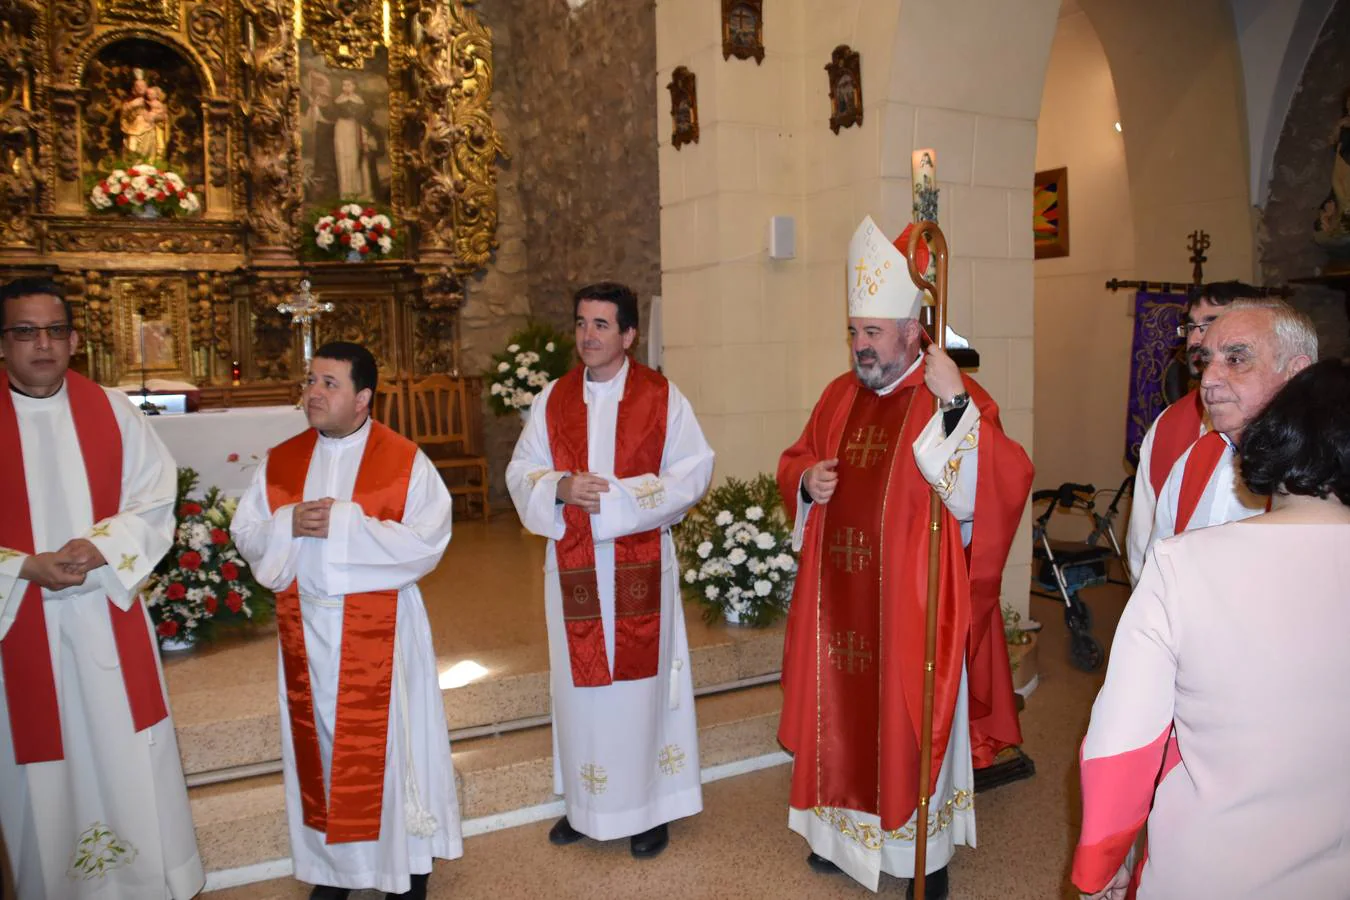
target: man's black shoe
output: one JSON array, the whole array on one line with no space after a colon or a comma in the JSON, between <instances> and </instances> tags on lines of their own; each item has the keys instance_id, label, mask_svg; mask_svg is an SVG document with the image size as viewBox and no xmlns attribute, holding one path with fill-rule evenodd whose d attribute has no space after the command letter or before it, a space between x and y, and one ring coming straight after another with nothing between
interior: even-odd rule
<instances>
[{"instance_id":1,"label":"man's black shoe","mask_svg":"<svg viewBox=\"0 0 1350 900\"><path fill-rule=\"evenodd\" d=\"M661 824L649 830L634 836L630 839L630 849L633 856L638 859L649 859L657 856L665 849L669 842L667 824Z\"/></svg>"},{"instance_id":2,"label":"man's black shoe","mask_svg":"<svg viewBox=\"0 0 1350 900\"><path fill-rule=\"evenodd\" d=\"M815 872L821 874L839 874L843 871L836 864L829 860L813 852L808 855L807 860L808 866Z\"/></svg>"},{"instance_id":3,"label":"man's black shoe","mask_svg":"<svg viewBox=\"0 0 1350 900\"><path fill-rule=\"evenodd\" d=\"M350 889L319 885L315 885L310 894L310 900L348 900L350 893Z\"/></svg>"},{"instance_id":4,"label":"man's black shoe","mask_svg":"<svg viewBox=\"0 0 1350 900\"><path fill-rule=\"evenodd\" d=\"M571 844L581 839L583 835L572 827L567 817L565 816L556 822L549 832L548 839L554 845L563 846Z\"/></svg>"},{"instance_id":5,"label":"man's black shoe","mask_svg":"<svg viewBox=\"0 0 1350 900\"><path fill-rule=\"evenodd\" d=\"M410 889L402 893L386 893L386 900L426 900L429 873L425 874L411 874L410 879Z\"/></svg>"},{"instance_id":6,"label":"man's black shoe","mask_svg":"<svg viewBox=\"0 0 1350 900\"><path fill-rule=\"evenodd\" d=\"M927 875L925 881L925 900L947 900L949 892L948 885L948 868L944 867ZM914 900L915 894L914 882L910 881L907 890L907 900Z\"/></svg>"}]
</instances>

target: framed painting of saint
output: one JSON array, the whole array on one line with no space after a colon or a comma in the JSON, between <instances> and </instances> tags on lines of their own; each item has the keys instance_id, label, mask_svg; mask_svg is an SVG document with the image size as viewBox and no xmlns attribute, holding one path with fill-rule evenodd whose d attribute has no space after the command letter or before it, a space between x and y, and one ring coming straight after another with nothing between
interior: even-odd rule
<instances>
[{"instance_id":1,"label":"framed painting of saint","mask_svg":"<svg viewBox=\"0 0 1350 900\"><path fill-rule=\"evenodd\" d=\"M305 209L330 208L340 201L350 200L361 204L389 204L392 175L390 148L391 126L387 51L382 45L358 70L331 66L308 38L300 41L300 137Z\"/></svg>"}]
</instances>

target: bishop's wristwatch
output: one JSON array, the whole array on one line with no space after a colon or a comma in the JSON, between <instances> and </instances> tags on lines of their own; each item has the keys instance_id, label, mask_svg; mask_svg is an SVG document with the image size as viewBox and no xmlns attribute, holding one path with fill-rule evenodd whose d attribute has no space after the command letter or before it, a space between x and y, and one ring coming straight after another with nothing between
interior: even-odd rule
<instances>
[{"instance_id":1,"label":"bishop's wristwatch","mask_svg":"<svg viewBox=\"0 0 1350 900\"><path fill-rule=\"evenodd\" d=\"M970 397L969 393L964 391L955 395L947 401L941 401L939 404L939 410L944 413L953 411L963 408L969 403Z\"/></svg>"}]
</instances>

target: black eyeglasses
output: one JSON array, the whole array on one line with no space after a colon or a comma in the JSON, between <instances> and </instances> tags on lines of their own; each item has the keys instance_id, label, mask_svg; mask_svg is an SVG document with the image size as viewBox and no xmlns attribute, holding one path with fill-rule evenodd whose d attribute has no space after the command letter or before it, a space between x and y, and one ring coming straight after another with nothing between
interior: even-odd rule
<instances>
[{"instance_id":1,"label":"black eyeglasses","mask_svg":"<svg viewBox=\"0 0 1350 900\"><path fill-rule=\"evenodd\" d=\"M1202 323L1187 323L1177 326L1176 335L1181 338L1187 338L1193 333L1198 333L1203 335L1212 322L1206 322Z\"/></svg>"},{"instance_id":2,"label":"black eyeglasses","mask_svg":"<svg viewBox=\"0 0 1350 900\"><path fill-rule=\"evenodd\" d=\"M69 337L73 331L72 325L64 323L59 323L45 326L21 325L4 328L3 333L11 334L15 340L23 342L31 342L37 339L39 332L44 332L53 340L63 340Z\"/></svg>"}]
</instances>

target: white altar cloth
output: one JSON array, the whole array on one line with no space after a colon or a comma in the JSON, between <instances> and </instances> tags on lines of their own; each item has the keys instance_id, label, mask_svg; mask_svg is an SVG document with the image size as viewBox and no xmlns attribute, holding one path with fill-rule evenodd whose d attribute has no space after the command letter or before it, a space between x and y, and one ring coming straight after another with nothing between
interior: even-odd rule
<instances>
[{"instance_id":1,"label":"white altar cloth","mask_svg":"<svg viewBox=\"0 0 1350 900\"><path fill-rule=\"evenodd\" d=\"M239 497L247 487L267 450L309 427L304 412L290 405L211 410L179 415L161 415L149 417L151 425L170 451L179 467L190 467L199 473L198 493L203 493L211 487L218 487L228 496Z\"/></svg>"}]
</instances>

